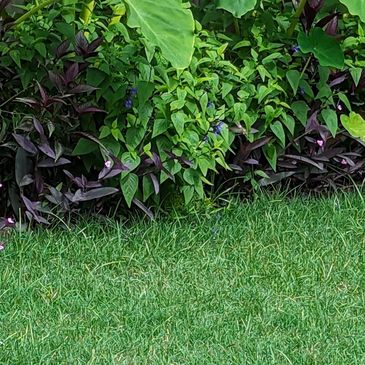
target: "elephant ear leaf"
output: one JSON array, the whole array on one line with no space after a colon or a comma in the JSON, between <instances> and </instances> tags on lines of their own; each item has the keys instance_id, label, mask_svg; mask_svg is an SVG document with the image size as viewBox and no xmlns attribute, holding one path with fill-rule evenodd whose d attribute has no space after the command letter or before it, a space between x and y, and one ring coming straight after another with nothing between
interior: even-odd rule
<instances>
[{"instance_id":1,"label":"elephant ear leaf","mask_svg":"<svg viewBox=\"0 0 365 365\"><path fill-rule=\"evenodd\" d=\"M360 17L361 21L365 23L365 0L340 0L340 2L347 6L348 9L351 14Z\"/></svg>"},{"instance_id":2,"label":"elephant ear leaf","mask_svg":"<svg viewBox=\"0 0 365 365\"><path fill-rule=\"evenodd\" d=\"M181 0L165 0L161 1L151 0L125 0L128 6L128 26L132 28L139 28L143 36L154 45L160 48L163 55L174 67L179 69L188 67L192 59L194 48L194 34L195 22L191 11L183 4Z\"/></svg>"},{"instance_id":3,"label":"elephant ear leaf","mask_svg":"<svg viewBox=\"0 0 365 365\"><path fill-rule=\"evenodd\" d=\"M236 18L240 18L244 15L250 11L254 9L257 3L257 0L218 0L218 3L217 8L219 9L223 9L233 14Z\"/></svg>"}]
</instances>

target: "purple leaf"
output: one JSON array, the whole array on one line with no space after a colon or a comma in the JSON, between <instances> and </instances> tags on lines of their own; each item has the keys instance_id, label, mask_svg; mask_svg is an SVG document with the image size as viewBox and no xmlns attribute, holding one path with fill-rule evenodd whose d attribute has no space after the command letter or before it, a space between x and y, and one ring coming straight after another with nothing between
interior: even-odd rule
<instances>
[{"instance_id":1,"label":"purple leaf","mask_svg":"<svg viewBox=\"0 0 365 365\"><path fill-rule=\"evenodd\" d=\"M117 193L119 190L115 188L109 187L103 187L101 188L97 188L83 193L81 189L77 190L72 199L72 202L81 202L93 200L98 199Z\"/></svg>"},{"instance_id":2,"label":"purple leaf","mask_svg":"<svg viewBox=\"0 0 365 365\"><path fill-rule=\"evenodd\" d=\"M43 152L46 155L51 158L55 160L56 158L55 152L52 149L48 143L49 142L44 142L38 146L39 150Z\"/></svg>"},{"instance_id":3,"label":"purple leaf","mask_svg":"<svg viewBox=\"0 0 365 365\"><path fill-rule=\"evenodd\" d=\"M56 52L56 56L57 58L61 58L68 53L68 52L70 46L70 42L69 40L65 40L57 47Z\"/></svg>"},{"instance_id":4,"label":"purple leaf","mask_svg":"<svg viewBox=\"0 0 365 365\"><path fill-rule=\"evenodd\" d=\"M78 85L70 90L69 92L72 94L76 94L92 92L98 89L94 87L89 85L81 84L82 85Z\"/></svg>"},{"instance_id":5,"label":"purple leaf","mask_svg":"<svg viewBox=\"0 0 365 365\"><path fill-rule=\"evenodd\" d=\"M151 173L152 174L149 174L150 177L152 181L154 188L155 193L156 195L159 194L160 189L160 185L158 180L156 176L155 175Z\"/></svg>"},{"instance_id":6,"label":"purple leaf","mask_svg":"<svg viewBox=\"0 0 365 365\"><path fill-rule=\"evenodd\" d=\"M48 158L44 158L38 163L38 167L43 168L49 168L56 167L64 165L71 163L71 161L65 158L61 158L57 161L52 160L54 159Z\"/></svg>"},{"instance_id":7,"label":"purple leaf","mask_svg":"<svg viewBox=\"0 0 365 365\"><path fill-rule=\"evenodd\" d=\"M64 77L65 83L67 85L75 80L79 73L79 67L78 63L73 63L67 70L65 74L65 79Z\"/></svg>"},{"instance_id":8,"label":"purple leaf","mask_svg":"<svg viewBox=\"0 0 365 365\"><path fill-rule=\"evenodd\" d=\"M12 134L18 144L26 151L32 155L36 155L38 152L38 150L34 144L28 139L22 135L16 134L14 133Z\"/></svg>"}]
</instances>

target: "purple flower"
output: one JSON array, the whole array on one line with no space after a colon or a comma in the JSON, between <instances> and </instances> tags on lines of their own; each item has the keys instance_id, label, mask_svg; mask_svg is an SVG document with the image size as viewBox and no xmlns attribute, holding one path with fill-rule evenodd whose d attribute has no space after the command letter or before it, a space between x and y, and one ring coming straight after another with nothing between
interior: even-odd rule
<instances>
[{"instance_id":1,"label":"purple flower","mask_svg":"<svg viewBox=\"0 0 365 365\"><path fill-rule=\"evenodd\" d=\"M301 51L300 50L300 46L298 45L297 45L293 47L292 48L291 50L296 53L297 52Z\"/></svg>"},{"instance_id":2,"label":"purple flower","mask_svg":"<svg viewBox=\"0 0 365 365\"><path fill-rule=\"evenodd\" d=\"M112 166L112 161L108 160L104 162L104 166L108 169L110 169Z\"/></svg>"},{"instance_id":3,"label":"purple flower","mask_svg":"<svg viewBox=\"0 0 365 365\"><path fill-rule=\"evenodd\" d=\"M132 87L130 90L130 94L133 96L137 95L138 89L136 87Z\"/></svg>"},{"instance_id":4,"label":"purple flower","mask_svg":"<svg viewBox=\"0 0 365 365\"><path fill-rule=\"evenodd\" d=\"M6 248L5 247L4 243L0 242L0 251L2 251Z\"/></svg>"},{"instance_id":5,"label":"purple flower","mask_svg":"<svg viewBox=\"0 0 365 365\"><path fill-rule=\"evenodd\" d=\"M4 185L0 182L0 189L3 188Z\"/></svg>"},{"instance_id":6,"label":"purple flower","mask_svg":"<svg viewBox=\"0 0 365 365\"><path fill-rule=\"evenodd\" d=\"M347 165L348 163L346 159L342 159L341 162L342 165Z\"/></svg>"},{"instance_id":7,"label":"purple flower","mask_svg":"<svg viewBox=\"0 0 365 365\"><path fill-rule=\"evenodd\" d=\"M223 130L224 126L224 122L222 121L220 121L217 125L213 126L213 132L215 136L220 135Z\"/></svg>"},{"instance_id":8,"label":"purple flower","mask_svg":"<svg viewBox=\"0 0 365 365\"><path fill-rule=\"evenodd\" d=\"M337 108L338 111L342 111L343 109L343 107L341 103L338 103Z\"/></svg>"},{"instance_id":9,"label":"purple flower","mask_svg":"<svg viewBox=\"0 0 365 365\"><path fill-rule=\"evenodd\" d=\"M128 98L129 99L126 99L124 104L125 108L130 109L133 107L133 103L132 99Z\"/></svg>"},{"instance_id":10,"label":"purple flower","mask_svg":"<svg viewBox=\"0 0 365 365\"><path fill-rule=\"evenodd\" d=\"M316 143L319 147L323 147L324 145L324 141L322 140L317 140Z\"/></svg>"}]
</instances>

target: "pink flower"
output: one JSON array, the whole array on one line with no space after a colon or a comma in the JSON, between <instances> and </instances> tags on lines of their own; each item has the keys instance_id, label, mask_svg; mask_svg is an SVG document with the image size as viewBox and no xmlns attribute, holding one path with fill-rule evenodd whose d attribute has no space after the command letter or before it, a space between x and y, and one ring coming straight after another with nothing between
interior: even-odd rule
<instances>
[{"instance_id":1,"label":"pink flower","mask_svg":"<svg viewBox=\"0 0 365 365\"><path fill-rule=\"evenodd\" d=\"M338 104L337 109L340 111L344 110L343 109L342 105L340 104Z\"/></svg>"},{"instance_id":2,"label":"pink flower","mask_svg":"<svg viewBox=\"0 0 365 365\"><path fill-rule=\"evenodd\" d=\"M348 164L346 160L347 159L342 159L341 162L342 165L347 165Z\"/></svg>"},{"instance_id":3,"label":"pink flower","mask_svg":"<svg viewBox=\"0 0 365 365\"><path fill-rule=\"evenodd\" d=\"M7 223L11 225L15 224L15 221L11 218L7 218Z\"/></svg>"},{"instance_id":4,"label":"pink flower","mask_svg":"<svg viewBox=\"0 0 365 365\"><path fill-rule=\"evenodd\" d=\"M109 161L105 161L104 166L109 169L112 167L112 162L108 160Z\"/></svg>"},{"instance_id":5,"label":"pink flower","mask_svg":"<svg viewBox=\"0 0 365 365\"><path fill-rule=\"evenodd\" d=\"M318 146L323 147L324 143L324 141L322 140L317 140L316 142Z\"/></svg>"},{"instance_id":6,"label":"pink flower","mask_svg":"<svg viewBox=\"0 0 365 365\"><path fill-rule=\"evenodd\" d=\"M6 248L5 247L3 243L0 243L0 251L2 251Z\"/></svg>"},{"instance_id":7,"label":"pink flower","mask_svg":"<svg viewBox=\"0 0 365 365\"><path fill-rule=\"evenodd\" d=\"M3 186L2 182L1 184L0 182L0 188L4 187Z\"/></svg>"}]
</instances>

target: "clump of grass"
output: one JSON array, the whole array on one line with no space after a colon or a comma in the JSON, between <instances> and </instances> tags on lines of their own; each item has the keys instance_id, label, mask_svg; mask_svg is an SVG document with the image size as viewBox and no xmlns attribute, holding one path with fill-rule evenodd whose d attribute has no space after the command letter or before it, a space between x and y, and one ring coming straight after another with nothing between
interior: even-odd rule
<instances>
[{"instance_id":1,"label":"clump of grass","mask_svg":"<svg viewBox=\"0 0 365 365\"><path fill-rule=\"evenodd\" d=\"M260 198L249 204L234 204L228 209L215 214L185 216L180 219L161 219L154 222L140 221L125 225L110 221L82 223L69 231L60 229L15 235L10 243L0 254L0 364L146 364L324 364L363 364L365 360L365 278L364 245L365 205L355 194L323 199L296 198L289 201L273 197Z\"/></svg>"}]
</instances>

